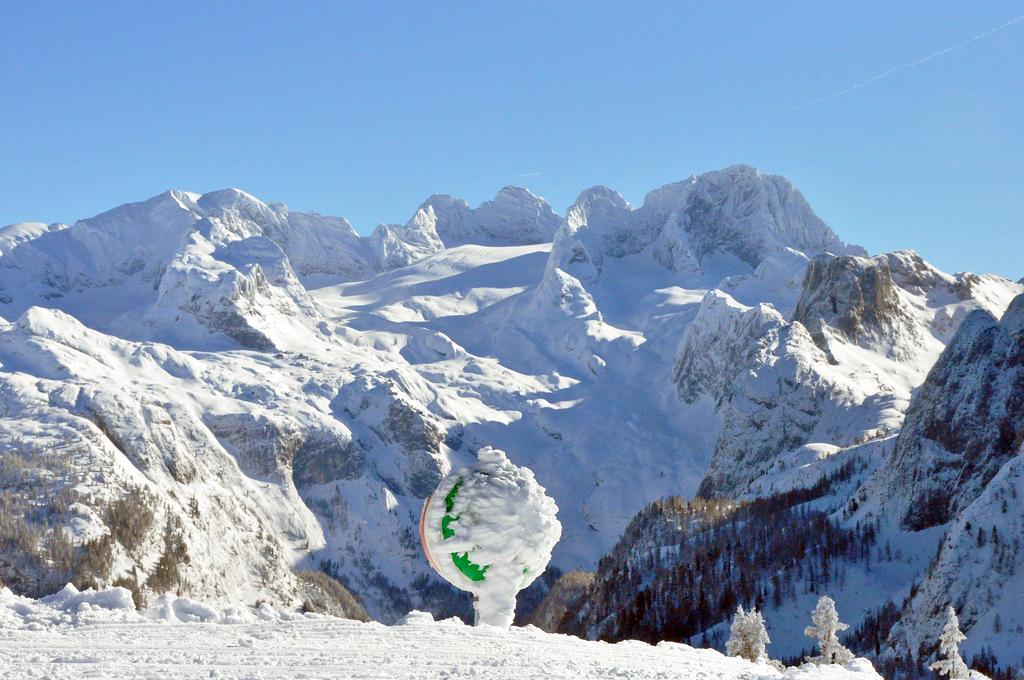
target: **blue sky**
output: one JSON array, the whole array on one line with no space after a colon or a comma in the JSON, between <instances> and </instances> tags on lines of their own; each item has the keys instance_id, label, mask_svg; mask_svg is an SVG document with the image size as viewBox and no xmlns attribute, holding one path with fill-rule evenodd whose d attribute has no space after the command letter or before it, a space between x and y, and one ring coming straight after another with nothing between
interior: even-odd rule
<instances>
[{"instance_id":1,"label":"blue sky","mask_svg":"<svg viewBox=\"0 0 1024 680\"><path fill-rule=\"evenodd\" d=\"M234 185L268 200L347 217L364 233L380 222L404 222L429 193L452 193L476 205L507 184L525 185L562 210L588 185L607 184L638 205L648 189L741 161L790 178L838 234L875 252L911 246L946 271L975 270L1024 277L1024 20L942 55L826 101L801 106L953 45L1024 15L1024 2L517 2L496 3L140 2L0 2L0 224L26 220L69 221L173 187L201 192Z\"/></svg>"}]
</instances>

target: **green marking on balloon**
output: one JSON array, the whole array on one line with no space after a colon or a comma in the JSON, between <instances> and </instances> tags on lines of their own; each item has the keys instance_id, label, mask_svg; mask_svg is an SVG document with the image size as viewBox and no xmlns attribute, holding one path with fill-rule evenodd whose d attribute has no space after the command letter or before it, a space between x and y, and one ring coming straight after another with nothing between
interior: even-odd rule
<instances>
[{"instance_id":1,"label":"green marking on balloon","mask_svg":"<svg viewBox=\"0 0 1024 680\"><path fill-rule=\"evenodd\" d=\"M452 553L451 554L452 562L460 572L472 581L483 581L490 565L481 566L471 561L468 552L460 553ZM455 499L463 483L463 479L459 478L444 498L445 512L449 513L453 512ZM458 520L462 515L453 516L446 514L442 517L441 526L442 539L446 540L455 535L455 531L451 528L450 524Z\"/></svg>"},{"instance_id":2,"label":"green marking on balloon","mask_svg":"<svg viewBox=\"0 0 1024 680\"><path fill-rule=\"evenodd\" d=\"M443 539L447 539L455 535L454 530L449 526L451 522L458 520L459 516L453 517L449 515L445 515L442 519L441 524L441 531Z\"/></svg>"},{"instance_id":3,"label":"green marking on balloon","mask_svg":"<svg viewBox=\"0 0 1024 680\"><path fill-rule=\"evenodd\" d=\"M485 575L490 565L481 567L470 560L468 552L464 553L451 553L452 562L459 570L463 574L472 581L481 581L485 580Z\"/></svg>"},{"instance_id":4,"label":"green marking on balloon","mask_svg":"<svg viewBox=\"0 0 1024 680\"><path fill-rule=\"evenodd\" d=\"M454 501L457 494L463 483L463 481L460 477L445 497L444 501L446 512L452 512L454 505Z\"/></svg>"}]
</instances>

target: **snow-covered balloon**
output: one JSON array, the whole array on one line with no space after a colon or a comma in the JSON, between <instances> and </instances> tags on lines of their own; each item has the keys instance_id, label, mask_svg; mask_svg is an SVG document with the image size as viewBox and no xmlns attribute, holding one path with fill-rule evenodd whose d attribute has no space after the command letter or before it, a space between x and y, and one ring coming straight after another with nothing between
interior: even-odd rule
<instances>
[{"instance_id":1,"label":"snow-covered balloon","mask_svg":"<svg viewBox=\"0 0 1024 680\"><path fill-rule=\"evenodd\" d=\"M513 465L502 451L489 447L480 449L476 464L455 471L444 479L425 502L420 524L421 539L428 561L441 576L457 587L474 594L475 623L509 627L514 617L516 593L527 586L543 573L561 533L561 526L556 517L557 506L535 479L530 469Z\"/></svg>"}]
</instances>

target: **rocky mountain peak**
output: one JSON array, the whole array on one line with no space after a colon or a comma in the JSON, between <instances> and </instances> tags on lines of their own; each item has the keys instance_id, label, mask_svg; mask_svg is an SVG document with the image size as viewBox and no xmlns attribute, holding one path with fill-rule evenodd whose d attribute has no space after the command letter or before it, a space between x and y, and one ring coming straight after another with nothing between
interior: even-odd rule
<instances>
[{"instance_id":1,"label":"rocky mountain peak","mask_svg":"<svg viewBox=\"0 0 1024 680\"><path fill-rule=\"evenodd\" d=\"M529 244L550 241L561 221L546 201L523 188L507 186L500 190L495 197L473 209L463 200L444 194L436 194L427 199L420 207L409 223L432 224L439 238L449 247L467 243L490 244Z\"/></svg>"},{"instance_id":2,"label":"rocky mountain peak","mask_svg":"<svg viewBox=\"0 0 1024 680\"><path fill-rule=\"evenodd\" d=\"M538 243L551 241L560 223L561 219L544 199L521 187L506 186L492 199L480 205L475 211L475 216L482 230L496 240L515 244Z\"/></svg>"},{"instance_id":3,"label":"rocky mountain peak","mask_svg":"<svg viewBox=\"0 0 1024 680\"><path fill-rule=\"evenodd\" d=\"M729 252L755 267L768 255L788 247L812 255L827 251L839 254L866 254L861 248L844 244L836 235L813 211L801 193L781 176L765 174L748 165L736 165L720 170L692 176L687 180L667 185L648 194L641 209L649 221L664 223L671 219L679 222L690 238L697 256L701 258L717 252Z\"/></svg>"}]
</instances>

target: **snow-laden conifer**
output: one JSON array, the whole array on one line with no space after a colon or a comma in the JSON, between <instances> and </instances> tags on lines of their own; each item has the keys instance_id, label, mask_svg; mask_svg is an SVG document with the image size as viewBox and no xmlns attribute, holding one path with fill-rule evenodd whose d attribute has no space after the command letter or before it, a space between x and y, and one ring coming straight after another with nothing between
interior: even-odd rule
<instances>
[{"instance_id":1,"label":"snow-laden conifer","mask_svg":"<svg viewBox=\"0 0 1024 680\"><path fill-rule=\"evenodd\" d=\"M930 668L937 673L946 676L948 680L967 680L970 676L970 671L959 653L959 646L967 637L960 631L958 618L953 607L948 606L946 616L946 622L940 637L939 646L939 655L944 657L932 664Z\"/></svg>"},{"instance_id":2,"label":"snow-laden conifer","mask_svg":"<svg viewBox=\"0 0 1024 680\"><path fill-rule=\"evenodd\" d=\"M741 657L750 661L767 660L766 647L770 642L762 614L755 609L746 613L742 606L738 607L730 628L730 637L727 643L727 655Z\"/></svg>"},{"instance_id":3,"label":"snow-laden conifer","mask_svg":"<svg viewBox=\"0 0 1024 680\"><path fill-rule=\"evenodd\" d=\"M854 655L839 642L838 633L849 628L848 624L840 622L833 599L822 595L812 613L812 626L805 628L805 635L815 638L818 642L819 650L819 655L814 657L808 657L808 661L817 664L845 664L853 659Z\"/></svg>"}]
</instances>

